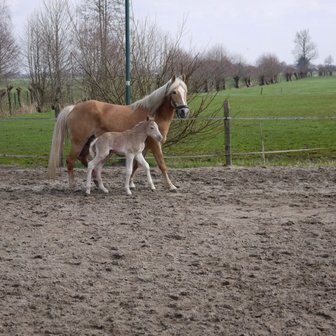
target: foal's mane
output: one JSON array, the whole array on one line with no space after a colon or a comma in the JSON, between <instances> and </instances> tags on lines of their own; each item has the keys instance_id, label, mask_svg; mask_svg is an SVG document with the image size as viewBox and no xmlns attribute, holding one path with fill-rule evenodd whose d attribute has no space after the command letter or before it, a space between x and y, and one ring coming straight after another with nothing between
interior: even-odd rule
<instances>
[{"instance_id":1,"label":"foal's mane","mask_svg":"<svg viewBox=\"0 0 336 336\"><path fill-rule=\"evenodd\" d=\"M126 133L133 133L137 132L138 128L139 128L150 121L155 121L151 119L149 120L146 119L141 121L131 128L126 130L126 131L123 132Z\"/></svg>"},{"instance_id":2,"label":"foal's mane","mask_svg":"<svg viewBox=\"0 0 336 336\"><path fill-rule=\"evenodd\" d=\"M182 79L178 77L176 77L174 81L170 80L165 84L148 95L141 99L135 102L131 105L134 110L139 107L142 107L150 110L150 113L153 115L162 103L165 97L167 96L175 89L179 86L182 85L185 89L186 91L186 86Z\"/></svg>"}]
</instances>

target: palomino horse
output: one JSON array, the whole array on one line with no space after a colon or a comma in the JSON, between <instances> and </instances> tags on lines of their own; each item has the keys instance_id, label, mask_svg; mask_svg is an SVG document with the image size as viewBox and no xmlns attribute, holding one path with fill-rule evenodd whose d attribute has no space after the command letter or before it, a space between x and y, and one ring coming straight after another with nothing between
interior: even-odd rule
<instances>
[{"instance_id":1,"label":"palomino horse","mask_svg":"<svg viewBox=\"0 0 336 336\"><path fill-rule=\"evenodd\" d=\"M132 194L130 190L130 179L133 167L133 163L134 159L145 168L149 184L152 190L156 190L152 180L150 172L150 166L144 158L142 152L145 147L145 141L148 136L159 142L163 139L163 138L154 119L147 117L147 120L141 122L129 130L122 132L106 132L93 141L90 146L90 155L94 157L93 147L95 147L96 155L93 160L88 163L86 193L90 194L92 170L96 170L96 176L99 188L106 193L109 191L104 187L101 176L101 173L104 163L111 153L126 154L126 173L125 188L128 195Z\"/></svg>"},{"instance_id":2,"label":"palomino horse","mask_svg":"<svg viewBox=\"0 0 336 336\"><path fill-rule=\"evenodd\" d=\"M65 135L67 130L69 131L71 146L70 151L66 160L70 187L74 187L74 175L73 170L76 159L79 159L86 167L88 162L89 146L92 138L111 131L122 132L133 127L149 115L153 115L163 137L163 142L165 141L175 110L179 118L187 118L189 113L189 109L186 102L187 92L187 87L183 78L173 76L166 84L157 89L147 96L137 101L130 105L121 105L109 104L93 100L79 103L77 105L65 107L58 116L54 129L48 167L48 174L49 178L55 178L56 174L56 169L60 162L63 149ZM176 188L170 180L167 171L167 167L164 160L162 152L161 144L149 137L146 141L146 145L144 150L144 154L151 150L170 190L175 190ZM135 163L132 177L138 165Z\"/></svg>"}]
</instances>

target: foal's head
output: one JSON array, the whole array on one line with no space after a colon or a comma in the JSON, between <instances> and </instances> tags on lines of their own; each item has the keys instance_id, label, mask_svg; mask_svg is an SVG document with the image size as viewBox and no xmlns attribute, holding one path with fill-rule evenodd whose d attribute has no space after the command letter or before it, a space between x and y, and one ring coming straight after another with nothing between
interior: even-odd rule
<instances>
[{"instance_id":1,"label":"foal's head","mask_svg":"<svg viewBox=\"0 0 336 336\"><path fill-rule=\"evenodd\" d=\"M163 137L159 129L157 124L152 117L147 116L145 123L146 125L146 131L147 135L151 137L155 140L159 142L162 141Z\"/></svg>"}]
</instances>

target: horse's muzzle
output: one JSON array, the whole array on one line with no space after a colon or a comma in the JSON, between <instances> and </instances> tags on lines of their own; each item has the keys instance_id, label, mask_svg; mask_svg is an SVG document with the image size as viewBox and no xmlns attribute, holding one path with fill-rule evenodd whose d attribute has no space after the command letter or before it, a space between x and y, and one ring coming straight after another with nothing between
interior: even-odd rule
<instances>
[{"instance_id":1,"label":"horse's muzzle","mask_svg":"<svg viewBox=\"0 0 336 336\"><path fill-rule=\"evenodd\" d=\"M190 111L188 106L186 105L180 105L175 108L177 116L179 117L177 118L183 119L187 118L189 114Z\"/></svg>"}]
</instances>

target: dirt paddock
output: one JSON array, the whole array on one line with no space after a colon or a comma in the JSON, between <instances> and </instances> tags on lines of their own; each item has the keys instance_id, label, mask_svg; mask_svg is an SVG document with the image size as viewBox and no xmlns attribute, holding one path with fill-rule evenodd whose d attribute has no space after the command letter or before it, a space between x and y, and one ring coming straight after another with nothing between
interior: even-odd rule
<instances>
[{"instance_id":1,"label":"dirt paddock","mask_svg":"<svg viewBox=\"0 0 336 336\"><path fill-rule=\"evenodd\" d=\"M165 190L160 174L154 170L153 177L157 190L152 193L146 186L143 172L139 172L137 188L132 196L126 196L123 186L124 172L122 168L109 168L104 173L105 186L111 191L105 195L94 188L90 196L84 196L84 170L77 170L77 181L81 189L69 192L65 172L55 181L47 181L45 169L28 169L0 167L0 335L179 335L183 336L226 335L336 335L336 264L335 257L336 235L336 168L207 168L170 170L172 181L179 186L177 194Z\"/></svg>"}]
</instances>

